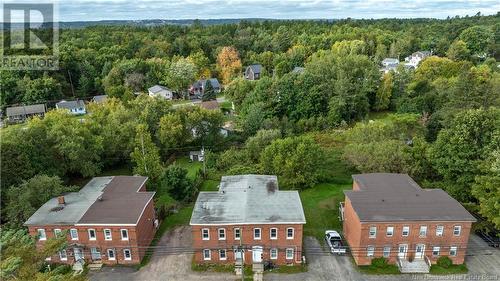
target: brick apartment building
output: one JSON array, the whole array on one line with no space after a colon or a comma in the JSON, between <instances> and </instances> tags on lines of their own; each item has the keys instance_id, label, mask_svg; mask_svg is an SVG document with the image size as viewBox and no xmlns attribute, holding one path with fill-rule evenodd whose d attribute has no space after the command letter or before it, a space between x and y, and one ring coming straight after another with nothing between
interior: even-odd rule
<instances>
[{"instance_id":1,"label":"brick apartment building","mask_svg":"<svg viewBox=\"0 0 500 281\"><path fill-rule=\"evenodd\" d=\"M415 181L405 174L374 173L368 174L353 175L353 190L344 192L346 197L343 212L343 228L345 237L351 249L355 262L359 265L369 265L374 257L386 257L390 263L397 263L404 272L405 268L411 271L411 267L418 268L417 263L426 270L441 256L447 256L456 264L462 264L465 257L471 226L475 219L463 206L441 189L422 189Z\"/></svg>"},{"instance_id":2,"label":"brick apartment building","mask_svg":"<svg viewBox=\"0 0 500 281\"><path fill-rule=\"evenodd\" d=\"M145 247L149 246L156 231L157 224L153 202L154 192L146 192L146 185L147 177L135 176L116 176L112 177L95 177L78 192L69 193L50 200L37 210L25 223L31 235L39 237L37 243L42 244L49 238L66 233L68 246L57 254L49 258L52 262L72 264L77 262L81 263L126 264L139 264L145 253Z\"/></svg>"},{"instance_id":3,"label":"brick apartment building","mask_svg":"<svg viewBox=\"0 0 500 281\"><path fill-rule=\"evenodd\" d=\"M279 191L277 177L265 175L239 175L222 177L219 190L215 192L200 192L193 211L190 223L192 228L193 246L195 253L195 263L234 263L242 258L245 264L253 264L270 261L276 264L297 264L302 262L302 248L303 226L306 222L298 191ZM244 249L242 257L238 249L239 245Z\"/></svg>"}]
</instances>

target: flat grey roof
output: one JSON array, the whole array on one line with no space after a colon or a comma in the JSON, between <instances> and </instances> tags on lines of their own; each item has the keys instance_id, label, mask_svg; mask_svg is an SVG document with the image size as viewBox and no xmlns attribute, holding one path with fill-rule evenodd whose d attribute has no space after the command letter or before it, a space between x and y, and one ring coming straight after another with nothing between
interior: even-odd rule
<instances>
[{"instance_id":1,"label":"flat grey roof","mask_svg":"<svg viewBox=\"0 0 500 281\"><path fill-rule=\"evenodd\" d=\"M279 191L277 177L270 175L238 175L236 176L224 176L221 180L219 191L213 192L200 192L194 207L190 223L192 225L248 224L305 224L306 222L300 198L297 191Z\"/></svg>"},{"instance_id":2,"label":"flat grey roof","mask_svg":"<svg viewBox=\"0 0 500 281\"><path fill-rule=\"evenodd\" d=\"M358 185L360 189L359 191L352 190L343 192L350 201L354 210L362 222L380 222L403 221L477 221L463 206L444 191L440 189L423 189L410 177L406 174L378 173L353 175L353 179Z\"/></svg>"}]
</instances>

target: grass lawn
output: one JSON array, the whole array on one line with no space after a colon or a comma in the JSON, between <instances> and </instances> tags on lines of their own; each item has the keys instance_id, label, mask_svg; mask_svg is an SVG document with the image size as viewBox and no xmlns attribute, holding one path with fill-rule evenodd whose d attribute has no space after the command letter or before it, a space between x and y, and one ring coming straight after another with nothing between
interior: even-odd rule
<instances>
[{"instance_id":1,"label":"grass lawn","mask_svg":"<svg viewBox=\"0 0 500 281\"><path fill-rule=\"evenodd\" d=\"M193 181L196 177L197 172L202 169L204 163L196 161L190 162L190 159L187 157L183 157L181 158L176 159L172 165L177 165L188 170L188 178L192 179Z\"/></svg>"},{"instance_id":2,"label":"grass lawn","mask_svg":"<svg viewBox=\"0 0 500 281\"><path fill-rule=\"evenodd\" d=\"M430 273L436 275L458 274L464 274L468 272L468 270L465 264L459 265L452 265L448 268L446 268L439 266L435 264L431 266Z\"/></svg>"},{"instance_id":3,"label":"grass lawn","mask_svg":"<svg viewBox=\"0 0 500 281\"><path fill-rule=\"evenodd\" d=\"M273 273L290 274L294 274L303 272L307 272L307 265L302 265L288 266L284 265L272 270L266 271L264 272L266 273Z\"/></svg>"},{"instance_id":4,"label":"grass lawn","mask_svg":"<svg viewBox=\"0 0 500 281\"><path fill-rule=\"evenodd\" d=\"M205 180L202 185L200 191L216 191L218 190L218 186L220 182L221 181L209 180Z\"/></svg>"},{"instance_id":5,"label":"grass lawn","mask_svg":"<svg viewBox=\"0 0 500 281\"><path fill-rule=\"evenodd\" d=\"M359 271L365 274L380 275L392 275L401 274L397 265L388 265L382 268L377 267L370 265L366 265L368 266L358 266ZM354 261L352 261L353 263L354 265Z\"/></svg>"}]
</instances>

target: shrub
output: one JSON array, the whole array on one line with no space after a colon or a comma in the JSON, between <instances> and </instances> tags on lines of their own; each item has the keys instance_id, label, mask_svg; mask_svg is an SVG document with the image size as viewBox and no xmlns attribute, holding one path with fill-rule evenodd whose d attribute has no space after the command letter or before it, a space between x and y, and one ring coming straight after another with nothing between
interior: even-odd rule
<instances>
[{"instance_id":1,"label":"shrub","mask_svg":"<svg viewBox=\"0 0 500 281\"><path fill-rule=\"evenodd\" d=\"M378 257L380 258L376 258L372 259L371 264L373 267L380 268L386 268L388 266L388 262L387 259L383 257Z\"/></svg>"},{"instance_id":2,"label":"shrub","mask_svg":"<svg viewBox=\"0 0 500 281\"><path fill-rule=\"evenodd\" d=\"M452 261L449 257L445 256L441 256L443 257L438 258L437 263L437 265L443 268L448 268L452 265Z\"/></svg>"}]
</instances>

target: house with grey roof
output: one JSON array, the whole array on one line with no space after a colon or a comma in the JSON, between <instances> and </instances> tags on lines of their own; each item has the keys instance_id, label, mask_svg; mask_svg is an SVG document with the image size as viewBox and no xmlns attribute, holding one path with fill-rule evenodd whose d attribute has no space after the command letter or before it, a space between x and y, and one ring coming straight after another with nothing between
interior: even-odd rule
<instances>
[{"instance_id":1,"label":"house with grey roof","mask_svg":"<svg viewBox=\"0 0 500 281\"><path fill-rule=\"evenodd\" d=\"M174 95L173 91L168 88L164 86L159 85L155 85L149 88L148 87L148 92L149 96L154 97L159 97L164 99L171 100L173 99Z\"/></svg>"},{"instance_id":2,"label":"house with grey roof","mask_svg":"<svg viewBox=\"0 0 500 281\"><path fill-rule=\"evenodd\" d=\"M24 122L27 119L35 116L42 117L44 116L46 112L46 108L45 104L36 104L34 105L28 105L9 107L6 108L6 113L7 121L10 123Z\"/></svg>"},{"instance_id":3,"label":"house with grey roof","mask_svg":"<svg viewBox=\"0 0 500 281\"><path fill-rule=\"evenodd\" d=\"M63 100L55 104L57 109L61 109L69 111L70 114L75 115L81 115L86 114L86 108L85 104L83 100L79 100L67 101Z\"/></svg>"},{"instance_id":4,"label":"house with grey roof","mask_svg":"<svg viewBox=\"0 0 500 281\"><path fill-rule=\"evenodd\" d=\"M220 84L217 78L212 78L208 79L202 79L197 81L192 84L189 90L190 94L193 95L200 96L200 97L205 93L205 89L208 81L208 83L210 83L213 88L215 93L220 93L222 89Z\"/></svg>"},{"instance_id":5,"label":"house with grey roof","mask_svg":"<svg viewBox=\"0 0 500 281\"><path fill-rule=\"evenodd\" d=\"M399 59L393 58L386 58L381 62L382 66L383 67L379 70L382 71L380 72L387 73L391 71L395 71L399 64Z\"/></svg>"},{"instance_id":6,"label":"house with grey roof","mask_svg":"<svg viewBox=\"0 0 500 281\"><path fill-rule=\"evenodd\" d=\"M253 64L246 67L244 75L245 79L250 80L258 80L261 78L262 66L263 65L257 64Z\"/></svg>"},{"instance_id":7,"label":"house with grey roof","mask_svg":"<svg viewBox=\"0 0 500 281\"><path fill-rule=\"evenodd\" d=\"M432 55L432 51L418 51L411 54L411 55L405 58L405 66L409 68L413 68L416 69L421 61Z\"/></svg>"},{"instance_id":8,"label":"house with grey roof","mask_svg":"<svg viewBox=\"0 0 500 281\"><path fill-rule=\"evenodd\" d=\"M105 103L107 101L108 97L107 95L97 95L92 98L92 102L99 104Z\"/></svg>"}]
</instances>

